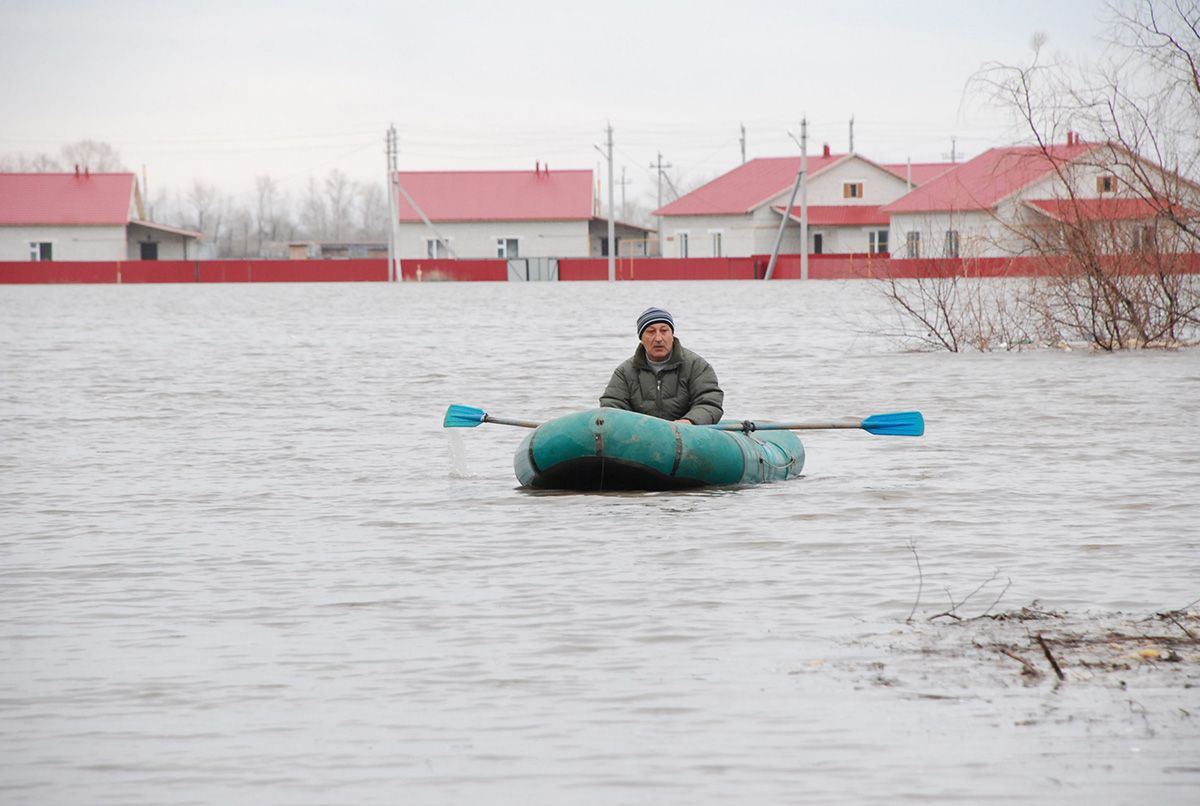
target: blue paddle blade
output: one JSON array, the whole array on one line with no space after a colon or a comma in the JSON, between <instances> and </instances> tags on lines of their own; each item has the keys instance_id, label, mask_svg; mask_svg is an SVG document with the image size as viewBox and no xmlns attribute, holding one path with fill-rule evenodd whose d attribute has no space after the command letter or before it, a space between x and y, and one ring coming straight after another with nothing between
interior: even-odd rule
<instances>
[{"instance_id":1,"label":"blue paddle blade","mask_svg":"<svg viewBox=\"0 0 1200 806\"><path fill-rule=\"evenodd\" d=\"M860 427L872 434L894 436L922 436L924 432L924 421L921 413L914 411L872 415L864 420Z\"/></svg>"},{"instance_id":2,"label":"blue paddle blade","mask_svg":"<svg viewBox=\"0 0 1200 806\"><path fill-rule=\"evenodd\" d=\"M447 409L443 423L443 427L449 428L454 427L475 427L481 424L487 414L481 409L456 404L452 404Z\"/></svg>"}]
</instances>

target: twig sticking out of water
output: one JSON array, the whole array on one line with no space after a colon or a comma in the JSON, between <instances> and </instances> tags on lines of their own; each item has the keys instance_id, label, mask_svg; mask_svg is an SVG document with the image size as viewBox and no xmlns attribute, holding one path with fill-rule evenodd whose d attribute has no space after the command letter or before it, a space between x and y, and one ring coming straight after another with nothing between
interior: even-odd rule
<instances>
[{"instance_id":1,"label":"twig sticking out of water","mask_svg":"<svg viewBox=\"0 0 1200 806\"><path fill-rule=\"evenodd\" d=\"M923 575L915 540L909 539L908 546L914 557L917 567L919 584L917 595L906 622L911 624L915 613L920 601L923 588Z\"/></svg>"},{"instance_id":2,"label":"twig sticking out of water","mask_svg":"<svg viewBox=\"0 0 1200 806\"><path fill-rule=\"evenodd\" d=\"M977 616L973 617L973 619L981 619L987 617L990 612L1001 600L1011 586L1011 578L1006 578L1006 584L1000 593L987 609Z\"/></svg>"},{"instance_id":3,"label":"twig sticking out of water","mask_svg":"<svg viewBox=\"0 0 1200 806\"><path fill-rule=\"evenodd\" d=\"M1198 637L1179 621L1177 617L1186 615L1195 604L1200 603L1200 599L1197 599L1180 608L1154 614L1160 619L1170 621L1182 630L1191 640L1196 641Z\"/></svg>"},{"instance_id":4,"label":"twig sticking out of water","mask_svg":"<svg viewBox=\"0 0 1200 806\"><path fill-rule=\"evenodd\" d=\"M996 570L989 578L982 583L962 600L956 604L948 587L946 590L947 595L950 600L950 606L949 610L932 616L927 620L931 621L940 617L947 617L961 621L962 617L958 615L956 611L968 602L985 587L998 578L999 570ZM982 615L986 614L996 602L987 609ZM1000 595L1002 596L1007 589L1007 585Z\"/></svg>"},{"instance_id":5,"label":"twig sticking out of water","mask_svg":"<svg viewBox=\"0 0 1200 806\"><path fill-rule=\"evenodd\" d=\"M1196 641L1196 637L1190 630L1177 620L1174 614L1166 613L1168 614L1160 614L1166 617L1165 618L1173 623L1181 629L1191 640Z\"/></svg>"},{"instance_id":6,"label":"twig sticking out of water","mask_svg":"<svg viewBox=\"0 0 1200 806\"><path fill-rule=\"evenodd\" d=\"M1065 680L1065 676L1053 655L1049 647L1048 642L1044 639L1043 635L1039 633L1036 638L1042 649L1044 654L1060 681Z\"/></svg>"},{"instance_id":7,"label":"twig sticking out of water","mask_svg":"<svg viewBox=\"0 0 1200 806\"><path fill-rule=\"evenodd\" d=\"M1022 673L1034 677L1041 677L1042 673L1029 661L1002 647L997 647L999 652L1019 662L1023 665L1023 669Z\"/></svg>"}]
</instances>

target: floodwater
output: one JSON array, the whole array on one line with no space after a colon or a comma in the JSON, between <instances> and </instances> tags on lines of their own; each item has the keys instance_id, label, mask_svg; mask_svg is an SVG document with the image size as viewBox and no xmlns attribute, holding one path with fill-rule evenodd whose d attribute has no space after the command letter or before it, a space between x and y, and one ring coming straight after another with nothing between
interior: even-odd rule
<instances>
[{"instance_id":1,"label":"floodwater","mask_svg":"<svg viewBox=\"0 0 1200 806\"><path fill-rule=\"evenodd\" d=\"M1105 677L1070 668L1065 683L1023 681L1014 660L920 650L964 625L933 617L981 587L961 616L1037 606L1080 614L1150 616L1200 598L1200 351L1105 355L1079 350L957 355L909 352L871 332L888 308L868 283L643 283L0 287L0 803L403 804L1178 803L1200 803L1200 680L1147 663ZM440 422L448 403L479 406L498 416L539 420L594 405L614 366L633 350L635 316L652 303L673 311L680 339L716 366L731 417L798 421L920 409L928 422L924 439L810 431L803 478L754 488L647 494L530 493L517 488L510 461L523 429L492 425L446 432Z\"/></svg>"}]
</instances>

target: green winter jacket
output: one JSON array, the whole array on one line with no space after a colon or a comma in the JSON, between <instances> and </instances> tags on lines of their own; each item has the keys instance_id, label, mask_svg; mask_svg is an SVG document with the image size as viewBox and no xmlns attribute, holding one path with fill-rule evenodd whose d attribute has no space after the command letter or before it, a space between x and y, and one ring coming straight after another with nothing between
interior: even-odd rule
<instances>
[{"instance_id":1,"label":"green winter jacket","mask_svg":"<svg viewBox=\"0 0 1200 806\"><path fill-rule=\"evenodd\" d=\"M683 347L676 337L673 346L673 352L658 377L647 361L644 345L639 344L633 356L618 366L600 399L600 406L633 411L668 420L687 419L698 425L717 423L723 415L723 394L714 371L707 361L697 354Z\"/></svg>"}]
</instances>

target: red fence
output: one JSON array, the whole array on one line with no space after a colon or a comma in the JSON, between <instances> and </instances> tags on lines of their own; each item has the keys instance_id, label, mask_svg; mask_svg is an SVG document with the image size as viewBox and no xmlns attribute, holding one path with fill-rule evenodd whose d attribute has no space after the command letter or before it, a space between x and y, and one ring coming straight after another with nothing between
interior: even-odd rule
<instances>
[{"instance_id":1,"label":"red fence","mask_svg":"<svg viewBox=\"0 0 1200 806\"><path fill-rule=\"evenodd\" d=\"M229 260L183 261L15 262L0 262L0 284L110 283L335 282L385 282L388 278L386 259L357 259L353 260ZM1035 258L933 259L893 259L886 255L809 255L809 278L816 280L915 278L959 276L968 277L1038 276L1055 271L1065 262ZM616 279L624 281L689 280L754 280L763 278L770 260L768 255L736 258L619 258L615 263ZM503 259L477 260L402 260L401 270L405 281L506 281L507 263ZM608 258L559 259L560 281L603 281L608 279ZM1107 257L1125 272L1155 272L1152 255L1120 255ZM780 255L773 274L774 279L800 279L800 255ZM1171 255L1171 272L1200 273L1200 254Z\"/></svg>"},{"instance_id":2,"label":"red fence","mask_svg":"<svg viewBox=\"0 0 1200 806\"><path fill-rule=\"evenodd\" d=\"M506 281L508 277L507 261L500 259L458 260L448 259L401 260L401 269L404 281Z\"/></svg>"},{"instance_id":3,"label":"red fence","mask_svg":"<svg viewBox=\"0 0 1200 806\"><path fill-rule=\"evenodd\" d=\"M371 259L353 260L222 260L186 261L0 262L0 283L183 283L387 281L387 260Z\"/></svg>"}]
</instances>

